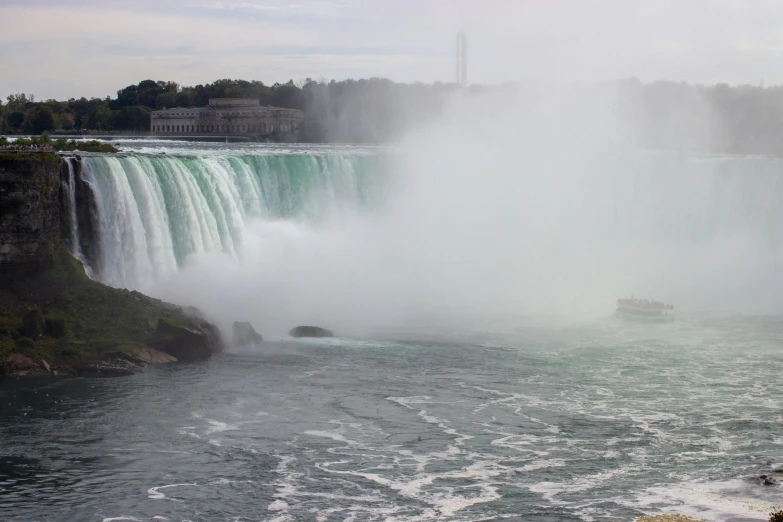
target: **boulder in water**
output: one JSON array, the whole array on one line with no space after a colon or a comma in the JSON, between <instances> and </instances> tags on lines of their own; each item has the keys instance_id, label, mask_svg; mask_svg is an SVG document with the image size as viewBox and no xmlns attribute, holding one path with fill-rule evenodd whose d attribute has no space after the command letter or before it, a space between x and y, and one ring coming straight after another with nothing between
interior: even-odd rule
<instances>
[{"instance_id":1,"label":"boulder in water","mask_svg":"<svg viewBox=\"0 0 783 522\"><path fill-rule=\"evenodd\" d=\"M148 365L161 364L166 364L178 361L177 359L167 353L145 346L129 346L117 351L107 352L106 359L114 359L123 360L143 367Z\"/></svg>"},{"instance_id":2,"label":"boulder in water","mask_svg":"<svg viewBox=\"0 0 783 522\"><path fill-rule=\"evenodd\" d=\"M213 354L209 336L205 333L191 328L167 318L162 318L158 320L155 340L150 344L155 348L172 356L179 360L188 362L208 359Z\"/></svg>"},{"instance_id":3,"label":"boulder in water","mask_svg":"<svg viewBox=\"0 0 783 522\"><path fill-rule=\"evenodd\" d=\"M289 336L296 338L316 338L333 337L334 335L332 331L323 328L312 326L297 326L289 332Z\"/></svg>"},{"instance_id":4,"label":"boulder in water","mask_svg":"<svg viewBox=\"0 0 783 522\"><path fill-rule=\"evenodd\" d=\"M140 366L123 359L112 358L105 361L99 362L84 363L78 364L72 366L78 376L91 378L114 377L130 376L142 370Z\"/></svg>"},{"instance_id":5,"label":"boulder in water","mask_svg":"<svg viewBox=\"0 0 783 522\"><path fill-rule=\"evenodd\" d=\"M14 354L9 357L7 361L8 366L13 370L18 371L22 371L33 370L38 369L38 365L29 358L21 354Z\"/></svg>"},{"instance_id":6,"label":"boulder in water","mask_svg":"<svg viewBox=\"0 0 783 522\"><path fill-rule=\"evenodd\" d=\"M254 329L250 322L233 322L233 342L237 345L244 346L253 344L257 345L263 343L263 337L258 333Z\"/></svg>"}]
</instances>

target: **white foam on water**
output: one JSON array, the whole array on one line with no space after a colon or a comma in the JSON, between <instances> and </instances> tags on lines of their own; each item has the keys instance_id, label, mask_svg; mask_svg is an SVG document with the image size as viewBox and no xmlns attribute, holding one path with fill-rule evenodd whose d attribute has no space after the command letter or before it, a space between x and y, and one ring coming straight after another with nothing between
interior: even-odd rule
<instances>
[{"instance_id":1,"label":"white foam on water","mask_svg":"<svg viewBox=\"0 0 783 522\"><path fill-rule=\"evenodd\" d=\"M210 419L205 419L210 426L206 429L206 433L209 434L218 432L239 430L239 426L235 425L231 425L226 423Z\"/></svg>"},{"instance_id":2,"label":"white foam on water","mask_svg":"<svg viewBox=\"0 0 783 522\"><path fill-rule=\"evenodd\" d=\"M198 486L194 483L188 483L186 484L173 484L153 487L148 489L148 498L153 499L165 499L174 501L181 502L181 500L167 496L158 490L169 488L191 486Z\"/></svg>"},{"instance_id":3,"label":"white foam on water","mask_svg":"<svg viewBox=\"0 0 783 522\"><path fill-rule=\"evenodd\" d=\"M309 430L304 432L305 435L310 435L310 436L326 438L331 439L335 441L344 443L353 446L360 446L360 443L348 439L339 433L315 430Z\"/></svg>"},{"instance_id":4,"label":"white foam on water","mask_svg":"<svg viewBox=\"0 0 783 522\"><path fill-rule=\"evenodd\" d=\"M287 503L279 499L278 499L269 504L270 505L266 508L270 511L278 511L287 509L289 506Z\"/></svg>"},{"instance_id":5,"label":"white foam on water","mask_svg":"<svg viewBox=\"0 0 783 522\"><path fill-rule=\"evenodd\" d=\"M268 521L269 522L288 522L296 520L292 517L287 515L282 515L273 518Z\"/></svg>"},{"instance_id":6,"label":"white foam on water","mask_svg":"<svg viewBox=\"0 0 783 522\"><path fill-rule=\"evenodd\" d=\"M774 492L761 486L755 487L739 479L712 483L679 483L649 488L638 494L635 500L627 505L651 514L666 513L677 513L714 522L730 522L738 517L749 520L768 521L770 512L781 509L783 499L777 502L755 498L751 494L755 492L770 494Z\"/></svg>"},{"instance_id":7,"label":"white foam on water","mask_svg":"<svg viewBox=\"0 0 783 522\"><path fill-rule=\"evenodd\" d=\"M564 467L568 464L565 460L557 459L550 460L537 460L533 462L518 468L513 468L514 471L523 472L529 472L544 469L556 467Z\"/></svg>"},{"instance_id":8,"label":"white foam on water","mask_svg":"<svg viewBox=\"0 0 783 522\"><path fill-rule=\"evenodd\" d=\"M137 518L133 517L111 517L109 518L104 518L102 522L109 522L124 521L141 522L141 520Z\"/></svg>"},{"instance_id":9,"label":"white foam on water","mask_svg":"<svg viewBox=\"0 0 783 522\"><path fill-rule=\"evenodd\" d=\"M629 465L589 475L576 478L572 480L556 483L549 481L545 481L534 484L522 486L534 493L540 494L543 498L552 504L562 503L554 498L561 493L570 493L587 491L595 488L603 484L617 476L626 474L635 471L639 471L642 467Z\"/></svg>"}]
</instances>

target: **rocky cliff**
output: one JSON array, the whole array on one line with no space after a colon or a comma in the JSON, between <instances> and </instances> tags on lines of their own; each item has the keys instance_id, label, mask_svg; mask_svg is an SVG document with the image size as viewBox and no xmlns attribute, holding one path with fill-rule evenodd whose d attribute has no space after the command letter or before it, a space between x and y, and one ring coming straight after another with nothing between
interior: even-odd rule
<instances>
[{"instance_id":1,"label":"rocky cliff","mask_svg":"<svg viewBox=\"0 0 783 522\"><path fill-rule=\"evenodd\" d=\"M3 276L8 276L10 271L25 270L39 270L47 259L48 246L60 237L59 195L61 159L54 153L0 153L0 266Z\"/></svg>"},{"instance_id":2,"label":"rocky cliff","mask_svg":"<svg viewBox=\"0 0 783 522\"><path fill-rule=\"evenodd\" d=\"M62 159L55 154L41 153L17 154L0 154L0 375L22 375L52 373L63 375L107 376L132 374L148 364L203 360L222 348L219 331L194 309L181 307L126 290L111 288L89 279L80 263L71 256L62 239L73 240L67 233L72 220L90 221L91 198L86 186L68 187L67 183L81 183L81 168L78 158ZM83 253L92 256L88 238L80 240ZM99 224L92 222L88 226L80 222L80 229L86 230ZM72 188L84 193L75 197ZM75 201L80 208L68 208Z\"/></svg>"}]
</instances>

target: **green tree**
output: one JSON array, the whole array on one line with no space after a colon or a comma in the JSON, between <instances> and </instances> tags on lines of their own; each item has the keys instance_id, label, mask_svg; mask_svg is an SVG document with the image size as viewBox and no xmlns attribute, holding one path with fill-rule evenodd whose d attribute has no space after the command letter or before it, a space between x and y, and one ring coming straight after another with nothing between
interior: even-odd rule
<instances>
[{"instance_id":1,"label":"green tree","mask_svg":"<svg viewBox=\"0 0 783 522\"><path fill-rule=\"evenodd\" d=\"M20 111L14 111L9 114L7 118L9 130L13 132L18 132L21 128L23 124L25 117L24 112Z\"/></svg>"},{"instance_id":2,"label":"green tree","mask_svg":"<svg viewBox=\"0 0 783 522\"><path fill-rule=\"evenodd\" d=\"M175 99L175 106L180 107L188 107L192 105L190 98L186 92L182 92L177 95Z\"/></svg>"},{"instance_id":3,"label":"green tree","mask_svg":"<svg viewBox=\"0 0 783 522\"><path fill-rule=\"evenodd\" d=\"M94 114L91 119L93 127L98 130L109 130L110 127L109 123L112 117L112 112L107 106L102 106Z\"/></svg>"},{"instance_id":4,"label":"green tree","mask_svg":"<svg viewBox=\"0 0 783 522\"><path fill-rule=\"evenodd\" d=\"M176 92L162 92L157 95L155 103L156 108L161 109L166 108L170 108L175 106Z\"/></svg>"},{"instance_id":5,"label":"green tree","mask_svg":"<svg viewBox=\"0 0 783 522\"><path fill-rule=\"evenodd\" d=\"M22 93L7 96L7 104L10 109L14 111L24 111L26 108L28 103L34 103L34 96L30 94L29 99L26 94Z\"/></svg>"},{"instance_id":6,"label":"green tree","mask_svg":"<svg viewBox=\"0 0 783 522\"><path fill-rule=\"evenodd\" d=\"M55 115L52 109L45 104L36 111L33 121L33 131L38 134L40 134L46 131L50 131L55 129Z\"/></svg>"},{"instance_id":7,"label":"green tree","mask_svg":"<svg viewBox=\"0 0 783 522\"><path fill-rule=\"evenodd\" d=\"M59 127L64 130L72 130L75 124L74 117L71 113L66 112L59 115L58 118Z\"/></svg>"},{"instance_id":8,"label":"green tree","mask_svg":"<svg viewBox=\"0 0 783 522\"><path fill-rule=\"evenodd\" d=\"M119 129L139 131L144 131L149 130L150 122L149 110L145 107L135 106L123 108L121 111L115 111L111 120L111 127L115 129Z\"/></svg>"}]
</instances>

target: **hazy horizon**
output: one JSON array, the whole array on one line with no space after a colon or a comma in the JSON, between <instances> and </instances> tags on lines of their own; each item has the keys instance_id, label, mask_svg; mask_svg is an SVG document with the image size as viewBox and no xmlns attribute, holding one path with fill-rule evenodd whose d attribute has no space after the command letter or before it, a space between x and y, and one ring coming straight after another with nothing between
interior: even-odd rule
<instances>
[{"instance_id":1,"label":"hazy horizon","mask_svg":"<svg viewBox=\"0 0 783 522\"><path fill-rule=\"evenodd\" d=\"M456 33L463 28L468 34L468 83L608 81L634 77L645 83L660 80L708 84L783 84L783 41L776 31L783 17L772 1L755 1L752 10L738 1L712 2L708 11L700 1L653 4L640 1L603 0L590 3L494 0L479 6L472 2L433 0L423 2L379 0L370 5L353 0L209 0L177 0L163 4L146 0L132 3L64 0L0 0L0 67L13 73L0 76L0 95L29 92L41 100L112 96L118 89L146 78L174 81L182 85L194 85L222 78L260 80L267 84L312 78L337 79L381 77L400 82L452 82L455 78Z\"/></svg>"}]
</instances>

